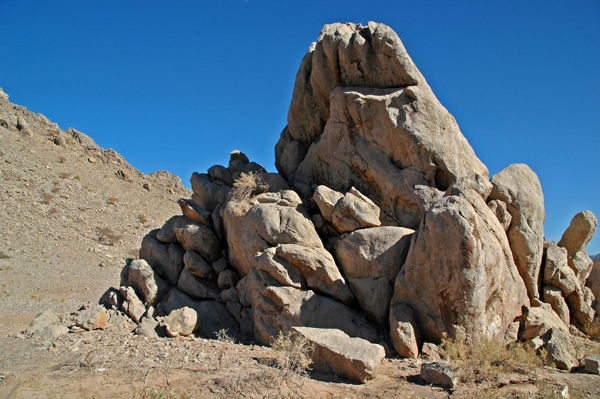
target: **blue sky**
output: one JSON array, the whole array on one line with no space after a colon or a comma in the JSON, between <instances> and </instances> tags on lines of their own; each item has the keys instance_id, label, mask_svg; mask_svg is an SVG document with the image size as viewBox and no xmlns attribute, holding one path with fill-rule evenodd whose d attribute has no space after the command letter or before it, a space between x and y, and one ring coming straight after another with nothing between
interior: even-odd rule
<instances>
[{"instance_id":1,"label":"blue sky","mask_svg":"<svg viewBox=\"0 0 600 399\"><path fill-rule=\"evenodd\" d=\"M545 196L547 217L545 227L547 239L558 239L575 213L588 208L600 217L600 156L600 1L405 1L262 1L258 0L182 1L57 1L0 0L0 54L0 84L13 102L42 113L65 130L71 126L93 137L103 148L113 148L144 173L164 168L180 176L187 184L192 171L203 171L215 164L227 164L229 151L237 148L269 170L274 171L274 146L285 125L296 72L304 54L325 23L379 21L393 27L443 105L455 116L465 136L493 175L511 163L528 163L540 177ZM587 246L590 254L600 253L600 234Z\"/></svg>"}]
</instances>

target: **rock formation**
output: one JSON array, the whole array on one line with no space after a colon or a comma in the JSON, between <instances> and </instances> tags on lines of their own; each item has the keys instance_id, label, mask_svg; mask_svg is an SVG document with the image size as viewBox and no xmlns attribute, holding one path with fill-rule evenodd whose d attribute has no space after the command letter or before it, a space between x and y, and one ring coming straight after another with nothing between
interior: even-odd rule
<instances>
[{"instance_id":1,"label":"rock formation","mask_svg":"<svg viewBox=\"0 0 600 399\"><path fill-rule=\"evenodd\" d=\"M345 348L337 342L359 342L374 353L363 371L342 371L361 383L376 371L383 349L363 341L382 342L388 331L395 351L402 357L418 358L422 347L432 348L447 334L452 337L459 329L470 337L508 342L520 339L547 348L548 355L560 368L571 369L580 360L571 340L568 323L584 330L594 319L594 295L598 295L598 275L584 249L596 228L597 220L588 210L576 216L559 243L543 244L544 198L538 177L527 165L513 164L489 179L488 172L458 128L456 121L439 102L412 61L395 33L387 26L370 22L367 26L352 24L326 25L305 56L297 74L286 126L275 148L277 173L270 173L238 151L232 151L227 166L216 165L191 177L193 196L178 201L182 211L143 239L138 259L123 268L120 289L112 289L102 298L107 307L120 308L137 322L146 320L154 330L157 315L170 336L195 334L214 338L220 330L266 344L295 329L326 349L319 349L320 359L337 357Z\"/></svg>"}]
</instances>

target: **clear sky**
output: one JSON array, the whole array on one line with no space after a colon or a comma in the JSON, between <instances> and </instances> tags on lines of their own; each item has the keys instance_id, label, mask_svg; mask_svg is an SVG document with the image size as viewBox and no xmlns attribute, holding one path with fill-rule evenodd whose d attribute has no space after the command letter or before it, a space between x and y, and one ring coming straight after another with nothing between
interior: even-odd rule
<instances>
[{"instance_id":1,"label":"clear sky","mask_svg":"<svg viewBox=\"0 0 600 399\"><path fill-rule=\"evenodd\" d=\"M295 76L303 55L327 22L381 22L393 27L443 105L452 113L477 154L493 175L511 163L528 163L540 177L545 196L547 218L545 224L546 238L558 240L576 212L588 209L600 217L600 159L600 0L458 1L290 1L286 0L152 1L57 1L0 0L0 84L13 102L45 115L64 130L71 126L93 137L101 147L113 148L143 173L166 169L180 176L187 185L192 171L203 171L215 164L227 164L229 151L237 148L270 171L274 171L274 146L285 124ZM600 253L600 234L587 246L590 254Z\"/></svg>"}]
</instances>

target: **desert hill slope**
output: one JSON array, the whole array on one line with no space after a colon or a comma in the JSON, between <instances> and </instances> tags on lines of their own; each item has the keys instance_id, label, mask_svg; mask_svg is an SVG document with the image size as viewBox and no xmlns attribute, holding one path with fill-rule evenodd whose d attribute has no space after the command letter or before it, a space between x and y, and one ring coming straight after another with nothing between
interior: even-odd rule
<instances>
[{"instance_id":1,"label":"desert hill slope","mask_svg":"<svg viewBox=\"0 0 600 399\"><path fill-rule=\"evenodd\" d=\"M145 175L134 168L112 149L105 150L96 145L92 139L72 129L64 131L41 114L37 114L10 102L7 95L0 91L0 175L2 183L0 195L0 317L38 312L49 307L59 312L71 311L85 301L95 299L117 278L124 259L131 256L146 231L159 226L178 209L176 198L190 194L178 177L163 171Z\"/></svg>"}]
</instances>

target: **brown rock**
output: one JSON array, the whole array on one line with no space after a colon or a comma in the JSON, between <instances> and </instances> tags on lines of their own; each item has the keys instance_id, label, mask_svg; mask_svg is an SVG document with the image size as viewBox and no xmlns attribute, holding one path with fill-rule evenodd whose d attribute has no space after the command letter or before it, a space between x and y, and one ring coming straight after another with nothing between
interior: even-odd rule
<instances>
[{"instance_id":1,"label":"brown rock","mask_svg":"<svg viewBox=\"0 0 600 399\"><path fill-rule=\"evenodd\" d=\"M416 359L419 355L419 347L421 343L421 338L419 330L412 311L406 304L400 303L393 306L390 310L389 318L391 339L395 349L399 356L405 358L412 358Z\"/></svg>"},{"instance_id":2,"label":"brown rock","mask_svg":"<svg viewBox=\"0 0 600 399\"><path fill-rule=\"evenodd\" d=\"M388 325L389 304L393 294L393 285L397 275L405 261L414 231L406 228L389 226L360 229L351 233L337 243L336 250L337 260L347 279L349 284L359 303L369 317L381 325Z\"/></svg>"},{"instance_id":3,"label":"brown rock","mask_svg":"<svg viewBox=\"0 0 600 399\"><path fill-rule=\"evenodd\" d=\"M569 226L565 231L561 239L558 244L558 246L566 248L569 254L574 254L584 249L595 233L598 222L594 214L591 211L587 210L579 213L574 216Z\"/></svg>"},{"instance_id":4,"label":"brown rock","mask_svg":"<svg viewBox=\"0 0 600 399\"><path fill-rule=\"evenodd\" d=\"M332 220L332 214L338 201L344 197L344 195L323 185L319 185L315 190L312 199L314 203L318 206L322 216L326 221L331 222Z\"/></svg>"},{"instance_id":5,"label":"brown rock","mask_svg":"<svg viewBox=\"0 0 600 399\"><path fill-rule=\"evenodd\" d=\"M343 232L351 232L362 228L379 226L381 224L380 219L380 209L376 204L352 186L349 191L337 202L331 216L331 222L338 231Z\"/></svg>"},{"instance_id":6,"label":"brown rock","mask_svg":"<svg viewBox=\"0 0 600 399\"><path fill-rule=\"evenodd\" d=\"M380 345L371 343L361 338L352 338L340 330L304 327L292 327L293 331L305 337L313 346L311 353L314 369L323 372L332 372L337 375L355 382L364 383L368 380L375 378L380 365L385 357L385 349Z\"/></svg>"},{"instance_id":7,"label":"brown rock","mask_svg":"<svg viewBox=\"0 0 600 399\"><path fill-rule=\"evenodd\" d=\"M513 219L507 232L508 238L514 259L519 272L525 283L530 299L539 298L537 282L543 253L543 242L544 238L543 225L545 218L544 198L540 182L537 176L530 167L524 164L512 164L495 175L491 179L493 189L488 200L500 200L505 203Z\"/></svg>"},{"instance_id":8,"label":"brown rock","mask_svg":"<svg viewBox=\"0 0 600 399\"><path fill-rule=\"evenodd\" d=\"M202 224L195 223L179 228L174 228L178 240L185 250L193 250L204 258L207 262L211 263L217 261L221 256L221 250L220 243L218 238L211 229Z\"/></svg>"},{"instance_id":9,"label":"brown rock","mask_svg":"<svg viewBox=\"0 0 600 399\"><path fill-rule=\"evenodd\" d=\"M102 306L98 305L94 305L80 311L76 319L76 325L88 331L96 329L100 329L104 330L108 326L108 322L106 313L106 309Z\"/></svg>"},{"instance_id":10,"label":"brown rock","mask_svg":"<svg viewBox=\"0 0 600 399\"><path fill-rule=\"evenodd\" d=\"M183 336L187 336L192 334L195 328L197 321L197 312L188 307L183 307L172 311L164 320L164 326L169 337Z\"/></svg>"},{"instance_id":11,"label":"brown rock","mask_svg":"<svg viewBox=\"0 0 600 399\"><path fill-rule=\"evenodd\" d=\"M155 304L159 302L169 290L168 285L159 277L145 260L142 259L138 260L134 260L130 263L127 281L127 285L132 286L144 301L150 304Z\"/></svg>"},{"instance_id":12,"label":"brown rock","mask_svg":"<svg viewBox=\"0 0 600 399\"><path fill-rule=\"evenodd\" d=\"M182 211L183 215L193 221L199 222L211 228L212 224L211 212L208 211L202 208L193 201L188 199L181 198L177 200Z\"/></svg>"},{"instance_id":13,"label":"brown rock","mask_svg":"<svg viewBox=\"0 0 600 399\"><path fill-rule=\"evenodd\" d=\"M428 342L440 342L443 333L456 334L456 325L463 326L468 334L480 338L502 340L506 331L516 316L521 315L521 306L529 304L524 284L516 269L504 230L481 196L473 190L474 194L449 196L438 201L427 213L412 243L405 263L396 280L395 291L391 306L401 303L407 304L413 311L423 339Z\"/></svg>"}]
</instances>

